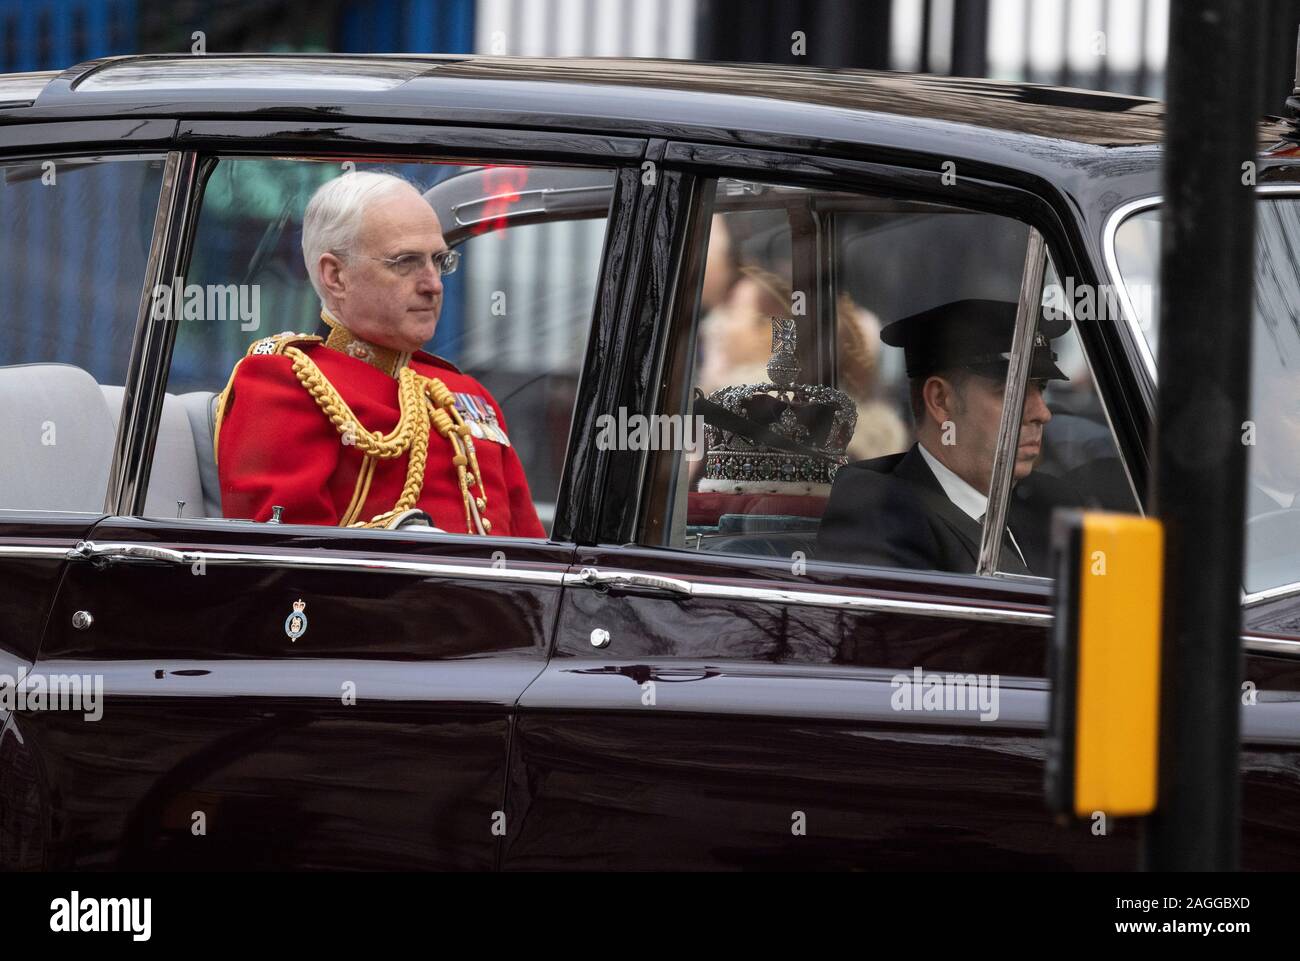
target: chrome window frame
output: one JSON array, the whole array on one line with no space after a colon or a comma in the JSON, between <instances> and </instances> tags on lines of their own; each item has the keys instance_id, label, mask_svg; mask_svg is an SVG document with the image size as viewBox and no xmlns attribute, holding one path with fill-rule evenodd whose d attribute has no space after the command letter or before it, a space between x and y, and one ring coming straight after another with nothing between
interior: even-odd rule
<instances>
[{"instance_id":1,"label":"chrome window frame","mask_svg":"<svg viewBox=\"0 0 1300 961\"><path fill-rule=\"evenodd\" d=\"M1139 516L1146 516L1146 511L1133 479L1131 467L1120 446L1109 406L1100 385L1088 347L1078 333L1078 321L1074 316L1072 305L1068 305L1072 332L1078 340L1078 349L1082 356L1104 417L1107 428L1123 469L1127 483ZM1013 573L994 569L988 576L1031 583L1050 584L1055 580L1049 577ZM1045 243L1046 256L1040 293L1045 290L1049 267L1056 274L1058 283L1061 279L1060 266L1052 254L1050 243ZM1125 317L1129 316L1131 312L1125 304ZM1021 401L1023 407L1023 390Z\"/></svg>"},{"instance_id":2,"label":"chrome window frame","mask_svg":"<svg viewBox=\"0 0 1300 961\"><path fill-rule=\"evenodd\" d=\"M1103 228L1102 250L1105 267L1111 283L1118 293L1125 320L1143 359L1145 369L1153 384L1157 383L1156 357L1142 329L1127 289L1127 284L1118 266L1115 243L1118 230L1127 219L1146 210L1163 205L1164 195L1152 195L1129 201L1116 208L1108 215ZM1262 184L1255 187L1256 196L1281 196L1292 195L1300 197L1300 183L1288 184Z\"/></svg>"},{"instance_id":3,"label":"chrome window frame","mask_svg":"<svg viewBox=\"0 0 1300 961\"><path fill-rule=\"evenodd\" d=\"M1155 359L1132 305L1124 278L1119 269L1115 248L1115 242L1118 230L1128 218L1149 209L1161 206L1164 201L1163 195L1153 195L1128 202L1116 208L1107 218L1103 232L1103 256L1110 279L1118 294L1130 330L1137 342L1152 383L1158 383ZM1300 594L1300 580L1253 592L1242 592L1242 608L1249 609L1265 602ZM1300 183L1258 184L1255 189L1256 197L1287 196L1300 197ZM1264 638L1254 638L1262 642Z\"/></svg>"},{"instance_id":4,"label":"chrome window frame","mask_svg":"<svg viewBox=\"0 0 1300 961\"><path fill-rule=\"evenodd\" d=\"M1048 260L1047 242L1035 226L1029 225L1026 251L1000 417L998 439L993 458L990 481L975 573L979 576L990 576L997 570L1003 533L1007 528L1007 518L1019 435L1023 424L1024 400L1027 386L1034 337L1038 324L1034 314L1040 315Z\"/></svg>"},{"instance_id":5,"label":"chrome window frame","mask_svg":"<svg viewBox=\"0 0 1300 961\"><path fill-rule=\"evenodd\" d=\"M1103 229L1103 260L1110 282L1118 293L1125 320L1134 339L1146 370L1153 384L1157 383L1156 376L1156 362L1151 346L1142 330L1122 275L1118 267L1115 245L1118 228L1130 217L1147 209L1159 206L1164 202L1160 194L1127 202L1118 207L1108 216Z\"/></svg>"}]
</instances>

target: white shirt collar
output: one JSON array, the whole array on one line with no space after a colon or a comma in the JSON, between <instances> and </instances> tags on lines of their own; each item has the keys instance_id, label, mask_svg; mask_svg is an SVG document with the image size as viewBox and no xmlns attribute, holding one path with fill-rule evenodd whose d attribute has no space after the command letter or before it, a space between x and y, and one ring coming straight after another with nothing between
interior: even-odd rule
<instances>
[{"instance_id":1,"label":"white shirt collar","mask_svg":"<svg viewBox=\"0 0 1300 961\"><path fill-rule=\"evenodd\" d=\"M981 493L944 465L927 450L924 445L918 442L917 446L951 502L978 523L982 523L987 507L987 496ZM1008 524L1005 530L1022 562L1028 567L1024 554Z\"/></svg>"},{"instance_id":2,"label":"white shirt collar","mask_svg":"<svg viewBox=\"0 0 1300 961\"><path fill-rule=\"evenodd\" d=\"M918 443L918 449L943 489L950 501L975 521L981 521L987 509L987 496L981 493L942 463L927 450L924 444Z\"/></svg>"}]
</instances>

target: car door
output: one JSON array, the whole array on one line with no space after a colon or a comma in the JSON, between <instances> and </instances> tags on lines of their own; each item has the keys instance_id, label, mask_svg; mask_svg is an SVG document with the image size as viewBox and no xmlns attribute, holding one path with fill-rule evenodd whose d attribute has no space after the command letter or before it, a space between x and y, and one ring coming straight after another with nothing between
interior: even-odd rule
<instances>
[{"instance_id":1,"label":"car door","mask_svg":"<svg viewBox=\"0 0 1300 961\"><path fill-rule=\"evenodd\" d=\"M564 493L565 438L575 393L585 389L566 351L548 348L551 367L510 366L502 358L532 360L521 338L553 322L556 344L572 344L608 324L596 289L619 289L620 268L606 253L626 249L638 170L616 176L610 153L641 153L641 144L604 138L596 150L576 150L585 164L604 155L602 207L579 213L593 228L571 237L573 290L538 282L539 258L551 252L536 233L513 235L510 204L538 199L518 188L529 155L514 137L511 172L475 203L493 216L457 238L486 269L498 261L471 249L514 244L512 262L529 270L489 278L533 325L483 330L494 289L473 271L449 291L435 351L457 357L501 402L530 479L551 536L545 540L433 532L346 530L223 518L202 443L213 392L258 333L253 318L185 328L173 317L144 348L154 378L141 406L123 413L151 470L139 470L119 512L94 526L76 552L55 602L38 666L51 673L102 679L103 714L93 722L51 712L32 722L48 778L47 862L55 867L491 869L504 831L507 752L516 701L545 663L573 550ZM181 137L219 141L225 157L180 152L167 221L160 224L158 281L175 275L202 286L253 276L281 313L311 299L291 229L313 185L370 160L295 154L250 140L245 154L229 157L229 129L194 123ZM402 135L407 148L436 143L440 152L475 151L473 169L446 162L434 182L479 170L490 134L414 127ZM392 139L392 127L358 125L343 139ZM320 151L338 131L303 127ZM258 206L267 193L279 196L278 210ZM555 139L540 148L555 158Z\"/></svg>"},{"instance_id":2,"label":"car door","mask_svg":"<svg viewBox=\"0 0 1300 961\"><path fill-rule=\"evenodd\" d=\"M510 869L596 868L1101 869L1136 863L1133 823L1055 826L1042 803L1042 771L1048 695L1044 672L1051 583L1040 577L895 569L817 559L817 498L777 486L762 509L724 484L705 491L684 444L639 447L629 435L619 453L644 480L621 489L566 586L552 662L523 696L511 757L511 833L503 863ZM678 413L709 370L709 350L741 358L710 396L765 379L754 357L752 316L785 311L795 318L803 381L850 391L854 370L840 363L862 352L839 331L856 302L881 324L931 304L940 293L1018 298L1026 251L1026 223L978 213L998 199L1002 210L1032 207L1025 198L984 183L938 207L916 202L916 192L865 180L855 199L855 165L818 158L826 190L798 159L766 153L753 159L754 174L701 182L695 190L678 278L657 294L666 360L627 407L634 412ZM742 277L757 280L741 322L706 314L718 219L728 222ZM868 444L889 445L905 418L906 382L896 378L897 391L863 392L855 401ZM1119 459L1085 355L1076 343L1074 382L1094 395L1072 397L1076 428L1107 439L1107 462ZM737 162L703 147L679 147L667 154L711 168ZM1090 492L1094 498L1117 496L1133 510L1131 486ZM799 187L772 174L785 166L802 174ZM734 325L736 341L718 340L719 323ZM856 254L837 233L859 231ZM702 479L713 479L714 462L705 456ZM929 175L910 171L911 188Z\"/></svg>"},{"instance_id":3,"label":"car door","mask_svg":"<svg viewBox=\"0 0 1300 961\"><path fill-rule=\"evenodd\" d=\"M671 559L629 549L601 549L585 556L609 583L567 590L554 660L522 700L513 761L521 835L509 842L506 865L523 869L903 869L960 865L1006 869L1119 866L1114 847L1056 840L1041 802L1041 740L1047 693L1040 674L1045 630L1045 590L978 590L956 578L850 575L756 559ZM899 695L919 671L926 676L979 676L994 662L1006 666L989 710L902 712ZM592 647L591 635L609 639L604 650Z\"/></svg>"},{"instance_id":4,"label":"car door","mask_svg":"<svg viewBox=\"0 0 1300 961\"><path fill-rule=\"evenodd\" d=\"M0 869L33 869L44 864L48 791L41 777L42 757L34 729L48 690L35 673L36 658L69 552L106 513L121 480L120 439L113 425L131 366L131 348L165 162L159 149L175 125L152 120L142 123L98 122L7 127L0 139L0 249L3 253L3 316L0 323L0 441L6 453L0 460Z\"/></svg>"},{"instance_id":5,"label":"car door","mask_svg":"<svg viewBox=\"0 0 1300 961\"><path fill-rule=\"evenodd\" d=\"M504 760L514 702L542 667L571 547L464 538L330 537L296 525L217 525L112 517L96 526L61 585L37 671L103 680L102 717L47 713L30 725L44 758L51 798L49 864L61 867L290 867L491 869L495 861L494 812L502 810ZM287 624L298 612L306 631L293 638Z\"/></svg>"}]
</instances>

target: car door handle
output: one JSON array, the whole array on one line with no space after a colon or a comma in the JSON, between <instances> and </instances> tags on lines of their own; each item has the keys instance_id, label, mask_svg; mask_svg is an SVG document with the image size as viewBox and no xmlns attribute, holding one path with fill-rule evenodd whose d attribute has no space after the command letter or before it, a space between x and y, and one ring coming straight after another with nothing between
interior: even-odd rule
<instances>
[{"instance_id":1,"label":"car door handle","mask_svg":"<svg viewBox=\"0 0 1300 961\"><path fill-rule=\"evenodd\" d=\"M123 543L112 543L98 544L92 541L80 541L65 556L70 560L88 560L97 565L125 562L132 563L161 563L171 565L189 565L198 559L198 554L188 555L180 551L150 545Z\"/></svg>"},{"instance_id":2,"label":"car door handle","mask_svg":"<svg viewBox=\"0 0 1300 961\"><path fill-rule=\"evenodd\" d=\"M640 588L653 590L680 596L689 596L693 594L693 588L690 582L674 578L630 572L602 572L592 567L586 567L578 574L565 579L570 583L587 586L606 591L612 588Z\"/></svg>"}]
</instances>

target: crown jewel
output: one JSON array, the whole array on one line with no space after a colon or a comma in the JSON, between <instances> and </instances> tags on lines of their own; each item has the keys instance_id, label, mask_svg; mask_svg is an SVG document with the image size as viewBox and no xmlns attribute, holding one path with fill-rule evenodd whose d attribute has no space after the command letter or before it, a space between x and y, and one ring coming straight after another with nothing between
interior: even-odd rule
<instances>
[{"instance_id":1,"label":"crown jewel","mask_svg":"<svg viewBox=\"0 0 1300 961\"><path fill-rule=\"evenodd\" d=\"M856 427L857 407L848 394L828 386L795 383L800 370L796 352L796 327L793 318L772 317L772 354L767 366L770 383L727 386L713 392L701 406L705 415L706 463L699 490L735 493L769 492L827 495L837 470L847 462L845 451Z\"/></svg>"}]
</instances>

